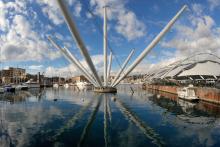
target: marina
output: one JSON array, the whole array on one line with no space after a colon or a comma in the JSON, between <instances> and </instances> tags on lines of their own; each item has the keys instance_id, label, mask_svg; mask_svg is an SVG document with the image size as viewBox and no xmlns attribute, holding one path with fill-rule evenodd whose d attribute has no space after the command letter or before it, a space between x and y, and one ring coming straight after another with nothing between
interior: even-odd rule
<instances>
[{"instance_id":1,"label":"marina","mask_svg":"<svg viewBox=\"0 0 220 147\"><path fill-rule=\"evenodd\" d=\"M56 89L52 88L40 89L34 89L30 91L19 92L14 95L1 97L1 132L0 143L4 146L54 146L58 145L67 146L142 146L194 146L206 145L204 146L217 146L220 144L219 139L219 135L220 106L210 103L203 102L193 103L179 99L174 95L167 93L161 93L150 91L141 90L141 85L132 85L135 92L132 96L129 85L118 85L118 94L98 94L91 91L75 91L71 88L62 88ZM160 93L160 98L156 97Z\"/></svg>"},{"instance_id":2,"label":"marina","mask_svg":"<svg viewBox=\"0 0 220 147\"><path fill-rule=\"evenodd\" d=\"M34 1L12 0L2 0L0 4L0 29L0 141L0 147L111 147L176 146L180 147L191 146L220 146L220 49L219 38L220 34L219 19L216 15L220 5L220 1L211 0L197 1L190 0L178 1L158 1L88 0L83 1L71 0L38 0Z\"/></svg>"}]
</instances>

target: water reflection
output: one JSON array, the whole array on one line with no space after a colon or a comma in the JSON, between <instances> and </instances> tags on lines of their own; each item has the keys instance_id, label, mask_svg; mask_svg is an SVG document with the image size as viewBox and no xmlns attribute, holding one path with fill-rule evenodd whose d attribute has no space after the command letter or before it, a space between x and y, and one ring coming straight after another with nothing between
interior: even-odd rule
<instances>
[{"instance_id":1,"label":"water reflection","mask_svg":"<svg viewBox=\"0 0 220 147\"><path fill-rule=\"evenodd\" d=\"M125 117L130 120L144 133L146 137L152 140L152 143L157 144L155 145L160 146L164 145L164 143L160 137L159 134L158 134L150 127L145 123L140 120L133 112L129 110L129 108L125 106L126 105L122 103L120 99L117 99L116 102L119 108Z\"/></svg>"},{"instance_id":2,"label":"water reflection","mask_svg":"<svg viewBox=\"0 0 220 147\"><path fill-rule=\"evenodd\" d=\"M88 132L90 129L92 125L92 123L93 123L97 113L102 100L100 97L97 99L96 100L95 109L93 111L90 116L86 125L83 130L83 132L81 136L79 141L78 146L82 146L83 145L88 134Z\"/></svg>"},{"instance_id":3,"label":"water reflection","mask_svg":"<svg viewBox=\"0 0 220 147\"><path fill-rule=\"evenodd\" d=\"M119 87L119 91L117 95L105 94L96 94L90 91L86 92L75 91L71 88L67 89L54 89L50 88L27 91L21 91L14 94L0 95L0 118L1 122L0 131L0 146L4 147L15 146L107 146L164 146L218 146L220 142L219 140L220 132L220 106L201 101L198 103L192 103L181 100L174 95L166 93L151 91L143 91L133 85L134 94L132 95L129 87Z\"/></svg>"},{"instance_id":4,"label":"water reflection","mask_svg":"<svg viewBox=\"0 0 220 147\"><path fill-rule=\"evenodd\" d=\"M56 141L58 137L62 135L65 131L73 127L74 127L74 126L77 122L78 121L80 120L87 109L92 105L94 101L92 100L91 100L87 103L89 104L87 104L81 108L80 108L79 112L76 113L71 119L67 121L66 125L62 126L61 128L56 131L55 135L50 138L49 140L53 142L54 141ZM83 100L84 102L84 97Z\"/></svg>"}]
</instances>

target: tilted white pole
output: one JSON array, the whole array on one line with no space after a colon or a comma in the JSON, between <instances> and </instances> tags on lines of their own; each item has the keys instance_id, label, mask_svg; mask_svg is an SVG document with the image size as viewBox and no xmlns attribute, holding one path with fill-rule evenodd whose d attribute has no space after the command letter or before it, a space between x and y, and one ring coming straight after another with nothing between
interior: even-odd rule
<instances>
[{"instance_id":1,"label":"tilted white pole","mask_svg":"<svg viewBox=\"0 0 220 147\"><path fill-rule=\"evenodd\" d=\"M59 6L62 12L69 29L77 45L80 50L82 55L84 56L85 60L87 63L89 68L91 69L92 73L94 76L96 80L99 84L101 88L102 87L102 83L98 75L94 65L88 52L84 44L82 39L81 38L76 26L74 22L72 17L70 15L64 2L64 0L57 0Z\"/></svg>"},{"instance_id":2,"label":"tilted white pole","mask_svg":"<svg viewBox=\"0 0 220 147\"><path fill-rule=\"evenodd\" d=\"M110 52L110 55L108 64L107 77L107 85L109 80L111 70L112 58L112 52Z\"/></svg>"},{"instance_id":3,"label":"tilted white pole","mask_svg":"<svg viewBox=\"0 0 220 147\"><path fill-rule=\"evenodd\" d=\"M94 81L94 83L96 83L95 87L96 86L99 85L100 86L95 79L89 72L88 70L87 72L87 70L80 62L76 57L72 54L71 53L66 47L63 48L65 51L74 62L79 65L82 70L86 73L88 77Z\"/></svg>"},{"instance_id":4,"label":"tilted white pole","mask_svg":"<svg viewBox=\"0 0 220 147\"><path fill-rule=\"evenodd\" d=\"M52 43L52 45L63 53L66 59L75 65L85 76L94 86L97 86L97 83L87 75L89 74L81 68L80 65L77 64L74 59L71 58L68 54L65 49L61 48L58 44L56 44L50 36L48 36L48 40Z\"/></svg>"},{"instance_id":5,"label":"tilted white pole","mask_svg":"<svg viewBox=\"0 0 220 147\"><path fill-rule=\"evenodd\" d=\"M107 18L106 5L104 8L104 16L103 31L103 54L104 68L103 74L104 82L104 86L107 86Z\"/></svg>"},{"instance_id":6,"label":"tilted white pole","mask_svg":"<svg viewBox=\"0 0 220 147\"><path fill-rule=\"evenodd\" d=\"M121 74L124 70L130 59L134 53L134 49L133 49L128 56L124 62L121 68L116 75L111 85L112 87L116 81L120 76Z\"/></svg>"},{"instance_id":7,"label":"tilted white pole","mask_svg":"<svg viewBox=\"0 0 220 147\"><path fill-rule=\"evenodd\" d=\"M171 27L176 21L182 13L187 7L185 4L181 9L170 21L163 29L154 39L144 50L137 58L129 67L126 71L124 75L117 80L113 86L114 87L125 77L141 62L146 55L150 52L152 48L156 46L156 45L165 34L169 31Z\"/></svg>"}]
</instances>

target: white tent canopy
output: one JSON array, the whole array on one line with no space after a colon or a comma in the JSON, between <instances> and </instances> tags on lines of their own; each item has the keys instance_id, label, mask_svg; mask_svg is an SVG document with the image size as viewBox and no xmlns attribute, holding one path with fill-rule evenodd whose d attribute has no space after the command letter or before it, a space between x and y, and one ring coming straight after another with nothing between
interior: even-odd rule
<instances>
[{"instance_id":1,"label":"white tent canopy","mask_svg":"<svg viewBox=\"0 0 220 147\"><path fill-rule=\"evenodd\" d=\"M190 68L183 71L179 74L178 75L179 77L182 76L199 75L207 75L216 76L220 76L220 63L211 61L207 61L203 62L195 63L195 65L191 67Z\"/></svg>"}]
</instances>

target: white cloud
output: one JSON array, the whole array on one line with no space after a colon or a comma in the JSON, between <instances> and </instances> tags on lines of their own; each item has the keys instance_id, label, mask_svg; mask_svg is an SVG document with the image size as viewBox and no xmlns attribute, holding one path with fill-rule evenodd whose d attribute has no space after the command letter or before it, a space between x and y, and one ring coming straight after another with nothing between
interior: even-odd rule
<instances>
[{"instance_id":1,"label":"white cloud","mask_svg":"<svg viewBox=\"0 0 220 147\"><path fill-rule=\"evenodd\" d=\"M45 66L41 65L32 65L28 67L30 68L28 69L32 70L36 70L39 71L40 70Z\"/></svg>"},{"instance_id":2,"label":"white cloud","mask_svg":"<svg viewBox=\"0 0 220 147\"><path fill-rule=\"evenodd\" d=\"M145 29L146 29L144 24L137 19L136 15L132 12L120 12L120 15L118 17L118 23L115 28L116 28L117 32L121 34L126 38L129 40L132 40L143 36L147 34L146 33Z\"/></svg>"},{"instance_id":3,"label":"white cloud","mask_svg":"<svg viewBox=\"0 0 220 147\"><path fill-rule=\"evenodd\" d=\"M56 25L62 24L64 21L59 10L58 5L56 1L57 0L37 0L36 2L41 6L42 10L42 11L46 17L47 17Z\"/></svg>"},{"instance_id":4,"label":"white cloud","mask_svg":"<svg viewBox=\"0 0 220 147\"><path fill-rule=\"evenodd\" d=\"M57 0L37 0L36 2L41 6L42 10L42 11L46 17L48 17L55 25L59 25L63 23L64 21L63 16L62 18L62 14L60 10L56 1ZM74 9L74 15L78 17L80 17L80 14L82 7L80 2L75 0L68 0L68 5L72 7L73 6L74 6L73 11Z\"/></svg>"},{"instance_id":5,"label":"white cloud","mask_svg":"<svg viewBox=\"0 0 220 147\"><path fill-rule=\"evenodd\" d=\"M58 58L58 51L53 52L53 54L48 53L49 51L50 46L48 44L47 40L45 40L45 34L38 33L38 29L40 29L37 22L36 17L37 19L37 12L33 11L31 7L27 7L27 3L31 1L20 0L16 0L14 1L4 2L0 1L0 11L5 13L4 14L2 18L0 18L0 26L4 26L2 31L4 32L0 34L1 54L1 60L8 61L40 61L47 58L52 59ZM5 24L1 23L2 20L6 22ZM29 20L31 17L31 21Z\"/></svg>"},{"instance_id":6,"label":"white cloud","mask_svg":"<svg viewBox=\"0 0 220 147\"><path fill-rule=\"evenodd\" d=\"M218 31L220 27L216 26L214 21L211 16L205 15L193 15L189 17L189 24L185 25L183 25L179 24L175 29L176 29L176 33L171 40L164 42L161 45L166 48L175 48L177 49L175 53L174 52L174 56L184 56L186 57L191 55L192 54L200 52L210 52L218 54L220 54L220 40L219 35L220 37L220 32Z\"/></svg>"},{"instance_id":7,"label":"white cloud","mask_svg":"<svg viewBox=\"0 0 220 147\"><path fill-rule=\"evenodd\" d=\"M192 5L192 11L196 13L197 15L201 15L203 11L203 6L200 4L199 4L196 3Z\"/></svg>"},{"instance_id":8,"label":"white cloud","mask_svg":"<svg viewBox=\"0 0 220 147\"><path fill-rule=\"evenodd\" d=\"M100 16L103 17L103 6L108 5L106 6L110 6L110 7L107 12L109 21L110 20L115 20L117 24L116 24L115 28L117 32L130 41L141 37L145 35L146 35L146 29L145 25L141 22L133 12L129 10L125 7L125 1L121 0L110 0L106 1L100 0L91 0L90 3L91 6L94 11L95 14Z\"/></svg>"},{"instance_id":9,"label":"white cloud","mask_svg":"<svg viewBox=\"0 0 220 147\"><path fill-rule=\"evenodd\" d=\"M70 64L61 68L52 67L52 66L46 68L45 75L48 76L60 76L58 75L66 77L67 76L74 76L82 74L78 68L74 65L72 64ZM101 76L103 73L103 55L94 55L92 56L91 57L93 62L99 75ZM85 60L82 60L80 61L83 66L90 71Z\"/></svg>"},{"instance_id":10,"label":"white cloud","mask_svg":"<svg viewBox=\"0 0 220 147\"><path fill-rule=\"evenodd\" d=\"M215 8L220 6L220 0L208 0L210 6L210 10L212 10L212 12Z\"/></svg>"}]
</instances>

